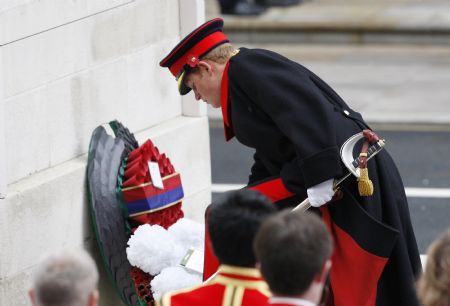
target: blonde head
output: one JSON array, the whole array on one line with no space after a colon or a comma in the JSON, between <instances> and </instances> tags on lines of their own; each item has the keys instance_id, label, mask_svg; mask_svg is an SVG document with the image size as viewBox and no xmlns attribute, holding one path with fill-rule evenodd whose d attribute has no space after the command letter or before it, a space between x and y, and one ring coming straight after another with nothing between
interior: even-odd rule
<instances>
[{"instance_id":1,"label":"blonde head","mask_svg":"<svg viewBox=\"0 0 450 306\"><path fill-rule=\"evenodd\" d=\"M203 56L201 58L202 61L207 60L209 60L219 64L225 64L231 56L232 55L236 48L229 43L224 43L213 49ZM198 67L194 67L189 69L188 73L191 74L200 72Z\"/></svg>"},{"instance_id":2,"label":"blonde head","mask_svg":"<svg viewBox=\"0 0 450 306\"><path fill-rule=\"evenodd\" d=\"M450 305L450 228L444 234L429 247L427 261L425 270L418 283L418 295L424 306L446 306Z\"/></svg>"},{"instance_id":3,"label":"blonde head","mask_svg":"<svg viewBox=\"0 0 450 306\"><path fill-rule=\"evenodd\" d=\"M217 47L213 49L205 55L201 57L201 60L210 60L216 62L220 64L225 64L228 60L232 54L235 49L236 48L229 43L224 43L226 44L222 44Z\"/></svg>"}]
</instances>

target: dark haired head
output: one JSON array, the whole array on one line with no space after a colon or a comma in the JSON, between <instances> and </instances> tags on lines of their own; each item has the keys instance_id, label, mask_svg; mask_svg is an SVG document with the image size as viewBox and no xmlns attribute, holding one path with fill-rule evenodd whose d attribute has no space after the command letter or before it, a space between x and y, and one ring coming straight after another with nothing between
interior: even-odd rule
<instances>
[{"instance_id":1,"label":"dark haired head","mask_svg":"<svg viewBox=\"0 0 450 306\"><path fill-rule=\"evenodd\" d=\"M271 290L274 294L288 296L301 295L309 288L315 276L321 272L324 265L331 255L332 249L331 239L325 225L317 216L310 213L305 213L284 211L276 215L267 219L262 225L255 238L254 245L255 253L260 265L261 271Z\"/></svg>"},{"instance_id":2,"label":"dark haired head","mask_svg":"<svg viewBox=\"0 0 450 306\"><path fill-rule=\"evenodd\" d=\"M231 265L245 267L255 267L255 258L252 247L253 240L260 225L268 216L276 212L276 208L272 202L264 196L258 192L246 189L229 192L213 203L210 207L207 214L207 223L213 249L221 264Z\"/></svg>"}]
</instances>

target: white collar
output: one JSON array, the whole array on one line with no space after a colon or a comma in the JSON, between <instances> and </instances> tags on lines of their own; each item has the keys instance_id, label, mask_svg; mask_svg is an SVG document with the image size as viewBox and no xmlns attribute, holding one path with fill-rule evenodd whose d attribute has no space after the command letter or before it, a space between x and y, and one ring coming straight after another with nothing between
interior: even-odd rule
<instances>
[{"instance_id":1,"label":"white collar","mask_svg":"<svg viewBox=\"0 0 450 306\"><path fill-rule=\"evenodd\" d=\"M300 306L316 306L315 304L310 301L303 299L299 298L281 297L271 297L269 300L269 304L273 304L277 303L284 304L290 304Z\"/></svg>"}]
</instances>

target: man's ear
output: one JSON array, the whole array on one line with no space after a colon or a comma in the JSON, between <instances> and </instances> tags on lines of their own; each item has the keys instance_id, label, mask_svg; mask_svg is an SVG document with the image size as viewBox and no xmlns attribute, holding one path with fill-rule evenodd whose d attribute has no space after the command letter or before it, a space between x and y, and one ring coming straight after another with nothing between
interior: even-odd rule
<instances>
[{"instance_id":1,"label":"man's ear","mask_svg":"<svg viewBox=\"0 0 450 306\"><path fill-rule=\"evenodd\" d=\"M315 276L314 280L318 282L324 282L327 276L332 264L330 259L328 259L324 264L321 269L319 273Z\"/></svg>"},{"instance_id":2,"label":"man's ear","mask_svg":"<svg viewBox=\"0 0 450 306\"><path fill-rule=\"evenodd\" d=\"M204 68L207 73L210 74L211 74L213 70L213 66L207 61L204 61L200 60L197 65L197 67L202 68Z\"/></svg>"},{"instance_id":3,"label":"man's ear","mask_svg":"<svg viewBox=\"0 0 450 306\"><path fill-rule=\"evenodd\" d=\"M36 306L37 305L36 296L34 289L29 289L28 294L31 301L32 305Z\"/></svg>"}]
</instances>

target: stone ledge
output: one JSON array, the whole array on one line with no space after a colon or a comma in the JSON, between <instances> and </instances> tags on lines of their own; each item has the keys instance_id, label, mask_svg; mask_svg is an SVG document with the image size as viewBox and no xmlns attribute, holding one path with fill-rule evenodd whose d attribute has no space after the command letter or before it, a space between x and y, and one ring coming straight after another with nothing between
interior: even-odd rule
<instances>
[{"instance_id":1,"label":"stone ledge","mask_svg":"<svg viewBox=\"0 0 450 306\"><path fill-rule=\"evenodd\" d=\"M7 4L0 8L0 45L7 44L20 39L66 24L125 5L134 1L132 0L105 0L95 1L83 0L79 1L63 0L59 0L56 6L54 0L32 0L19 2L21 1L11 1L10 5Z\"/></svg>"},{"instance_id":2,"label":"stone ledge","mask_svg":"<svg viewBox=\"0 0 450 306\"><path fill-rule=\"evenodd\" d=\"M64 162L86 152L92 129L98 125L115 118L123 120L131 130L141 129L181 115L180 97L174 89L175 83L168 77L171 76L156 65L160 49L156 46L147 48L135 53L49 83L34 90L30 90L21 95L14 96L4 101L5 115L5 130L10 131L5 135L6 147L6 175L7 183L12 183L32 173ZM29 151L29 147L33 147L33 155ZM159 106L164 102L165 107Z\"/></svg>"},{"instance_id":3,"label":"stone ledge","mask_svg":"<svg viewBox=\"0 0 450 306\"><path fill-rule=\"evenodd\" d=\"M12 43L62 27L101 15L113 15L114 23L119 21L118 14L129 15L130 19L134 25L139 25L140 20L147 24L153 21L144 17L152 12L147 9L153 7L154 11L158 11L159 15L152 14L153 20L161 18L162 24L165 25L163 30L169 29L167 21L173 21L173 18L165 18L178 7L178 0L163 1L157 4L153 1L119 0L98 0L94 1L84 0L77 1L65 0L58 0L57 6L53 0L31 0L18 5L7 7L3 10L0 7L0 46ZM110 33L114 30L124 31L124 24L120 27L109 27L108 32ZM142 33L151 31L152 27L141 28ZM135 38L140 35L129 35L128 38ZM102 33L109 36L108 33ZM125 40L118 40L122 42Z\"/></svg>"}]
</instances>

